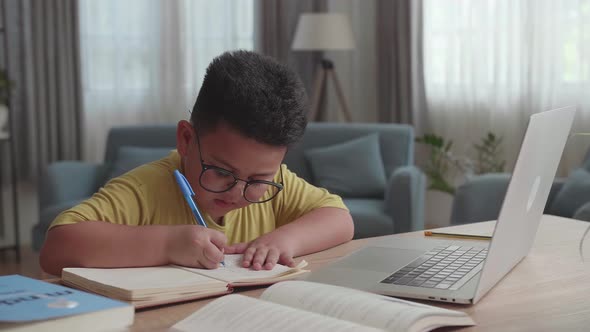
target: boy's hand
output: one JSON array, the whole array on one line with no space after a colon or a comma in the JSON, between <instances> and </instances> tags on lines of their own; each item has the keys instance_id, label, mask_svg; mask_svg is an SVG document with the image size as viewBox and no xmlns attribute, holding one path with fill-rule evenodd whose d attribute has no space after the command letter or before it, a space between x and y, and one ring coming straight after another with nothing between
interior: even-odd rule
<instances>
[{"instance_id":1,"label":"boy's hand","mask_svg":"<svg viewBox=\"0 0 590 332\"><path fill-rule=\"evenodd\" d=\"M225 248L225 254L243 254L242 266L247 268L250 267L254 270L259 270L263 269L270 270L278 263L292 267L295 266L293 255L294 251L291 245L285 241L280 241L273 233L269 233L260 237L253 241L246 243L238 243Z\"/></svg>"},{"instance_id":2,"label":"boy's hand","mask_svg":"<svg viewBox=\"0 0 590 332\"><path fill-rule=\"evenodd\" d=\"M171 226L168 234L167 243L167 256L170 263L190 267L205 268L212 269L217 268L224 257L223 249L227 241L226 237L222 232L195 225L183 225L179 226Z\"/></svg>"}]
</instances>

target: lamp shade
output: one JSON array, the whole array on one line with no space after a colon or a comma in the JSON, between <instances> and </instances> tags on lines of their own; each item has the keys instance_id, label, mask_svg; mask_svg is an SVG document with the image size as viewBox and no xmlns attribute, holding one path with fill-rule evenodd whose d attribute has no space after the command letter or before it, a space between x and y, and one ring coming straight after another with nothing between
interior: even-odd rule
<instances>
[{"instance_id":1,"label":"lamp shade","mask_svg":"<svg viewBox=\"0 0 590 332\"><path fill-rule=\"evenodd\" d=\"M354 49L355 44L351 27L348 17L340 13L303 13L299 18L295 33L291 47L294 50L347 50Z\"/></svg>"}]
</instances>

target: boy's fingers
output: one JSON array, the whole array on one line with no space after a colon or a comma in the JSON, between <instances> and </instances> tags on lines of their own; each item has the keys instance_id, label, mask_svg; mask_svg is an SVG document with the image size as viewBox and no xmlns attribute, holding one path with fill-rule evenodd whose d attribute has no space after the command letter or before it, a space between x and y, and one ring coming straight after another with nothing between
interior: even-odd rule
<instances>
[{"instance_id":1,"label":"boy's fingers","mask_svg":"<svg viewBox=\"0 0 590 332\"><path fill-rule=\"evenodd\" d=\"M191 263L186 265L186 266L191 267L202 268L206 268L206 264L204 264L204 261L206 261L206 259L198 258L194 259L194 264L192 261Z\"/></svg>"},{"instance_id":2,"label":"boy's fingers","mask_svg":"<svg viewBox=\"0 0 590 332\"><path fill-rule=\"evenodd\" d=\"M291 267L295 267L295 263L292 256L282 253L279 258L278 263Z\"/></svg>"},{"instance_id":3,"label":"boy's fingers","mask_svg":"<svg viewBox=\"0 0 590 332\"><path fill-rule=\"evenodd\" d=\"M262 247L257 249L252 260L252 268L255 270L261 270L266 260L269 250L267 247Z\"/></svg>"},{"instance_id":4,"label":"boy's fingers","mask_svg":"<svg viewBox=\"0 0 590 332\"><path fill-rule=\"evenodd\" d=\"M225 253L228 254L240 254L244 252L248 245L248 243L240 243L225 247Z\"/></svg>"},{"instance_id":5,"label":"boy's fingers","mask_svg":"<svg viewBox=\"0 0 590 332\"><path fill-rule=\"evenodd\" d=\"M270 270L275 266L279 259L280 254L278 250L279 249L273 248L268 252L264 266L265 269Z\"/></svg>"},{"instance_id":6,"label":"boy's fingers","mask_svg":"<svg viewBox=\"0 0 590 332\"><path fill-rule=\"evenodd\" d=\"M211 242L216 246L219 248L223 248L226 247L227 239L224 233L214 230L212 230L209 234L210 242Z\"/></svg>"},{"instance_id":7,"label":"boy's fingers","mask_svg":"<svg viewBox=\"0 0 590 332\"><path fill-rule=\"evenodd\" d=\"M256 251L256 248L254 247L248 247L244 252L242 260L242 266L245 267L250 267L252 262L252 260Z\"/></svg>"},{"instance_id":8,"label":"boy's fingers","mask_svg":"<svg viewBox=\"0 0 590 332\"><path fill-rule=\"evenodd\" d=\"M203 255L205 259L201 262L201 263L205 265L206 268L213 268L217 267L222 260L223 260L224 256L223 252L216 247L216 246L212 244L203 248Z\"/></svg>"}]
</instances>

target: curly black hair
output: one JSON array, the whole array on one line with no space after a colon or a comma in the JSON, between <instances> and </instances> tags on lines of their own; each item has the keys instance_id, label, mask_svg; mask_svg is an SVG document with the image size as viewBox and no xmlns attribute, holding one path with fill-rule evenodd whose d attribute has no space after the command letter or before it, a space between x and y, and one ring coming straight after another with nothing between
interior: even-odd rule
<instances>
[{"instance_id":1,"label":"curly black hair","mask_svg":"<svg viewBox=\"0 0 590 332\"><path fill-rule=\"evenodd\" d=\"M199 131L204 132L213 129L222 122L226 123L246 137L255 139L256 141L274 146L288 146L298 141L303 134L307 123L306 113L308 105L307 95L300 79L290 68L269 57L254 52L239 50L224 53L213 60L208 67L199 93L191 114L191 121Z\"/></svg>"}]
</instances>

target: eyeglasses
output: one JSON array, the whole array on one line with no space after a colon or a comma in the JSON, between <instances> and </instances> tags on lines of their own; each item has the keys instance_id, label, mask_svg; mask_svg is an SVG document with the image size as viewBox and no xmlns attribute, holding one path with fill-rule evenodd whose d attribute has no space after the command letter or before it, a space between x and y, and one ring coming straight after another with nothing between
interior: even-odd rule
<instances>
[{"instance_id":1,"label":"eyeglasses","mask_svg":"<svg viewBox=\"0 0 590 332\"><path fill-rule=\"evenodd\" d=\"M244 198L249 202L254 203L263 203L271 200L277 196L279 192L284 189L283 176L281 166L280 168L281 183L276 183L271 181L259 180L244 180L236 176L230 171L223 168L212 165L206 164L202 158L200 142L198 134L195 129L197 143L199 150L199 154L202 170L199 179L199 183L202 188L210 192L217 193L222 193L230 190L240 181L246 183L242 193Z\"/></svg>"}]
</instances>

